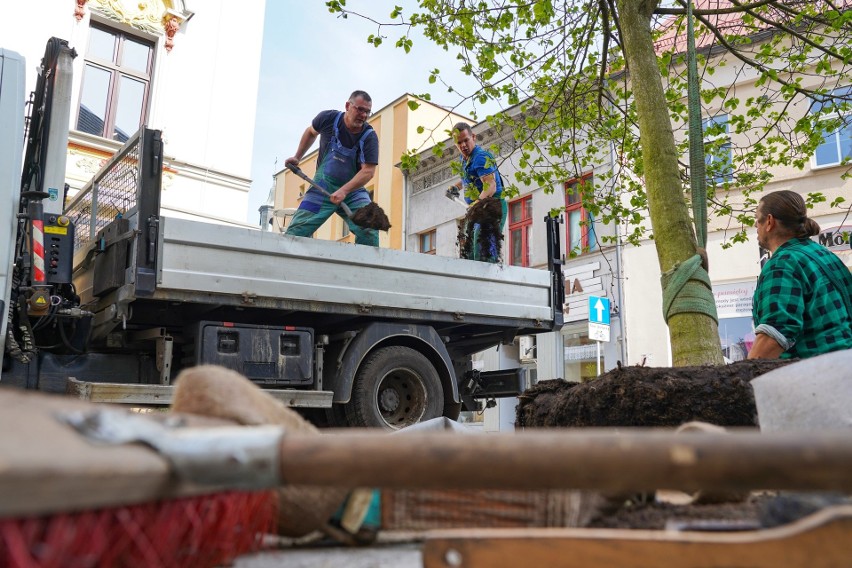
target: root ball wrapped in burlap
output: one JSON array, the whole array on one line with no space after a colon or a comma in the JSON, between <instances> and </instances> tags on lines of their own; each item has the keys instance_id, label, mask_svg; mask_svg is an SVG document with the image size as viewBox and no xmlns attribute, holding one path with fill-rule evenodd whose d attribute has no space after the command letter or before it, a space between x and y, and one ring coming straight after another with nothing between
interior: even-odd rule
<instances>
[{"instance_id":1,"label":"root ball wrapped in burlap","mask_svg":"<svg viewBox=\"0 0 852 568\"><path fill-rule=\"evenodd\" d=\"M227 419L242 425L281 425L287 432L321 436L319 430L294 411L263 391L253 383L238 373L220 366L206 365L184 370L177 376L172 411ZM301 486L282 486L277 491L279 500L278 531L282 536L299 537L322 528L345 499L349 490L345 488L336 488Z\"/></svg>"}]
</instances>

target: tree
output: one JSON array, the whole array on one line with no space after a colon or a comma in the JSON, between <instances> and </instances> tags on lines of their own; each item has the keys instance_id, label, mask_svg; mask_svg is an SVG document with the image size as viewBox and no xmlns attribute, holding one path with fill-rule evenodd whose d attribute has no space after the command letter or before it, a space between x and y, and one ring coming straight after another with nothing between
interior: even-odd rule
<instances>
[{"instance_id":1,"label":"tree","mask_svg":"<svg viewBox=\"0 0 852 568\"><path fill-rule=\"evenodd\" d=\"M367 39L378 47L392 30L397 31L396 46L410 51L416 29L444 49L457 52L462 71L478 80L478 91L463 95L483 104L491 99L521 109L521 114L498 113L487 118L495 127L512 128L521 148L519 183L544 187L578 176L614 147L620 167L608 178L602 175L583 195L584 206L601 220L626 225L628 241L638 243L645 235L654 239L661 272L665 274L693 262L699 252L688 202L689 169L685 162L687 117L686 88L686 0L666 7L656 0L418 0L418 11L408 14L396 6L386 22L347 9L345 0L327 1L331 13L371 18L378 30ZM753 194L766 186L774 166L804 167L826 134L844 126L851 93L845 88L852 60L852 12L827 0L812 3L802 0L700 0L693 13L704 116L725 110L727 122L708 127L704 135L711 137L725 129L747 134L748 144L740 147L708 142L707 200L715 214L728 217L737 229L729 241L744 241L746 228L752 224ZM674 365L722 363L715 317L699 311L668 316ZM713 84L712 74L730 64L739 78L750 76L761 94L742 100L737 96L737 80ZM429 81L440 82L440 69L434 69ZM644 225L647 209L651 234ZM811 194L812 203L825 198Z\"/></svg>"}]
</instances>

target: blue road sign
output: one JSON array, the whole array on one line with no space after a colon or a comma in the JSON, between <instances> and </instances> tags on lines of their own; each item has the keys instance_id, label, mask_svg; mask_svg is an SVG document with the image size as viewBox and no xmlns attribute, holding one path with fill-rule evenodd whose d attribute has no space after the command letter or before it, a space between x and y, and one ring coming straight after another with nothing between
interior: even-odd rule
<instances>
[{"instance_id":1,"label":"blue road sign","mask_svg":"<svg viewBox=\"0 0 852 568\"><path fill-rule=\"evenodd\" d=\"M593 296L589 296L589 322L607 325L610 325L610 301L608 298Z\"/></svg>"}]
</instances>

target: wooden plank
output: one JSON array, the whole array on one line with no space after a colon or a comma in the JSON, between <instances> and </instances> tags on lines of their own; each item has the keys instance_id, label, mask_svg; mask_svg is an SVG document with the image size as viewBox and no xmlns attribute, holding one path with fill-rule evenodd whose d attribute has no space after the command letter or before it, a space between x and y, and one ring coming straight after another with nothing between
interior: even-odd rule
<instances>
[{"instance_id":1,"label":"wooden plank","mask_svg":"<svg viewBox=\"0 0 852 568\"><path fill-rule=\"evenodd\" d=\"M0 394L0 518L42 514L58 511L66 512L115 505L132 504L185 495L208 493L216 489L177 484L171 478L167 461L149 448L133 444L110 446L92 444L55 418L56 412L90 409L94 408L91 404L61 395L52 395L2 388ZM222 421L186 417L197 425L222 425Z\"/></svg>"},{"instance_id":2,"label":"wooden plank","mask_svg":"<svg viewBox=\"0 0 852 568\"><path fill-rule=\"evenodd\" d=\"M514 568L520 566L538 566L552 568L586 568L596 566L609 566L623 568L718 568L724 566L756 568L775 568L781 566L807 566L811 568L832 568L849 567L852 560L852 507L844 506L824 510L790 525L756 531L717 533L600 529L469 529L429 533L423 547L424 568L462 567L467 568Z\"/></svg>"},{"instance_id":3,"label":"wooden plank","mask_svg":"<svg viewBox=\"0 0 852 568\"><path fill-rule=\"evenodd\" d=\"M173 396L173 386L142 384L134 384L87 382L70 377L67 384L67 392L74 397L85 401L135 405L167 406L171 404ZM330 408L333 403L333 391L322 391L287 389L263 389L266 393L280 401L286 406L308 408Z\"/></svg>"}]
</instances>

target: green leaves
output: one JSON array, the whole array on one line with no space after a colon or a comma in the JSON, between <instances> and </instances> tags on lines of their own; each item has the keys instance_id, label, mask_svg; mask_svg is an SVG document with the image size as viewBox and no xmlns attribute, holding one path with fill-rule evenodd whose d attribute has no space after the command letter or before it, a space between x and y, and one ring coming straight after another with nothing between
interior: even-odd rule
<instances>
[{"instance_id":1,"label":"green leaves","mask_svg":"<svg viewBox=\"0 0 852 568\"><path fill-rule=\"evenodd\" d=\"M517 185L561 192L565 181L594 171L592 189L583 196L584 203L602 222L618 224L627 241L637 243L648 236L648 212L660 206L646 188L647 179L661 164L644 156L635 99L648 95L638 90L625 60L624 10L651 11L655 2L623 1L603 4L595 0L418 0L411 14L394 4L387 23L362 15L379 27L367 40L375 48L389 43L409 53L418 34L447 51L442 68L451 63L476 82L473 90L445 83L437 66L427 74L429 85L440 85L443 105L447 94L457 95L460 104L471 103L474 111L497 100L504 110L487 118L490 127L500 131L504 140L512 137ZM806 168L823 138L849 121L837 114L849 112L839 104L820 112L811 111L811 100L827 97L839 82L852 76L852 10L825 10L826 6L783 0L769 4L752 3L739 14L741 25L734 25L731 18L704 13L695 16L696 36L703 42L698 58L702 118L726 114L728 130L716 126L704 132L713 162L708 175L731 167L732 178L709 185L710 208L731 229L730 242L744 239L752 218L753 196L764 189L778 168ZM648 29L659 38L678 39L657 46L648 67L661 73L663 98L650 106L664 109L667 120L654 127L675 137L675 151L666 158L677 161L673 185L683 196L690 177L685 158L688 122L682 14L652 20L655 25L671 24L674 36ZM348 9L345 0L326 1L330 12L340 17L360 15ZM431 151L439 157L447 149L440 143ZM414 163L414 154L403 158L404 168ZM423 135L433 125L423 125L416 130ZM830 206L841 206L845 201L837 197Z\"/></svg>"},{"instance_id":2,"label":"green leaves","mask_svg":"<svg viewBox=\"0 0 852 568\"><path fill-rule=\"evenodd\" d=\"M396 43L396 47L401 48L407 53L409 53L413 44L412 40L407 37L400 37Z\"/></svg>"}]
</instances>

